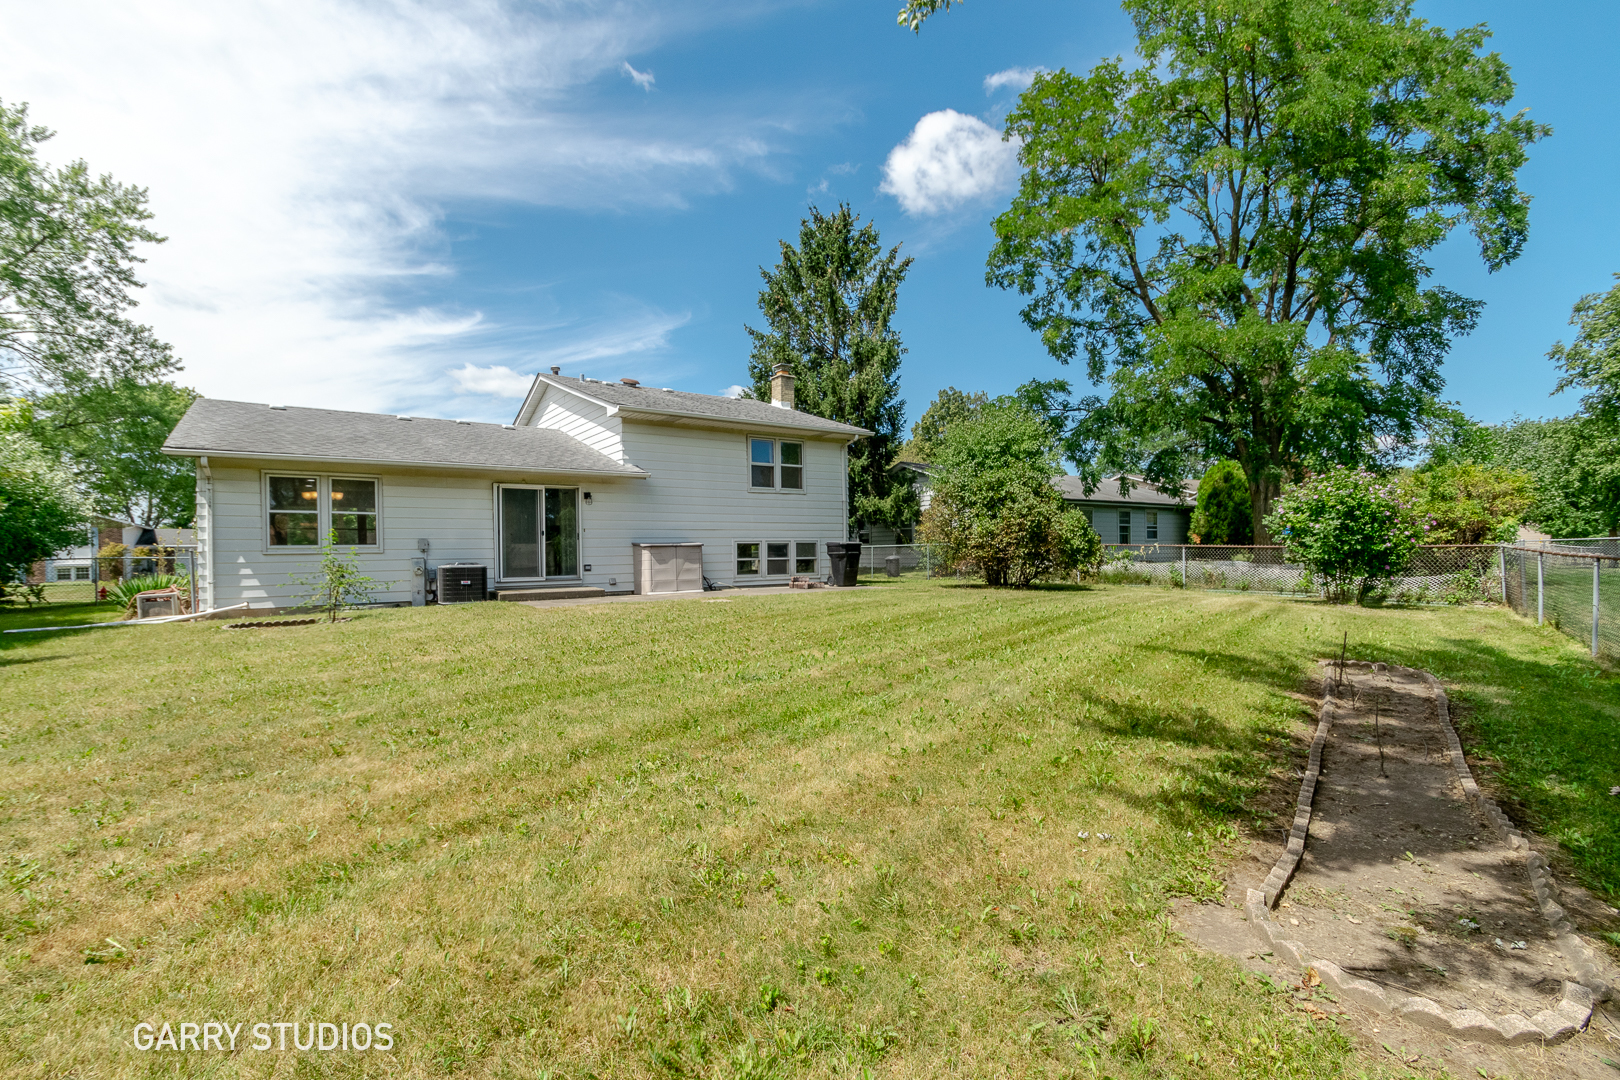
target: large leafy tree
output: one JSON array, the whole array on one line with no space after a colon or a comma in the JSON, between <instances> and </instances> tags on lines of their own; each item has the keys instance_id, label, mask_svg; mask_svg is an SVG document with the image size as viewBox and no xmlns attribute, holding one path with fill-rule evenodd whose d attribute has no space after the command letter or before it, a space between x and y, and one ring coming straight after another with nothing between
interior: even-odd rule
<instances>
[{"instance_id":1,"label":"large leafy tree","mask_svg":"<svg viewBox=\"0 0 1620 1080\"><path fill-rule=\"evenodd\" d=\"M890 473L900 442L905 403L899 396L899 367L905 350L892 323L897 307L898 290L912 262L899 256L899 245L884 251L877 228L841 204L834 213L824 214L814 206L801 222L798 245L782 240L780 261L773 270L760 269L765 285L758 298L768 329L746 328L753 342L749 368L754 397L769 399L771 371L779 363L788 363L796 379L796 407L805 412L872 430L873 435L858 440L849 451L850 512L857 520L902 525L915 514L915 495L909 483L896 483Z\"/></svg>"},{"instance_id":2,"label":"large leafy tree","mask_svg":"<svg viewBox=\"0 0 1620 1080\"><path fill-rule=\"evenodd\" d=\"M927 463L933 461L939 450L947 431L952 427L972 419L990 399L982 392L964 392L948 386L940 392L911 429L911 437L901 449L900 455L903 460Z\"/></svg>"},{"instance_id":3,"label":"large leafy tree","mask_svg":"<svg viewBox=\"0 0 1620 1080\"><path fill-rule=\"evenodd\" d=\"M125 314L135 304L137 244L163 241L143 223L150 219L144 189L124 185L105 175L93 178L82 160L56 169L39 160L38 149L53 133L29 122L26 106L10 107L0 101L0 392L75 391L88 384L157 377L178 367L169 347Z\"/></svg>"},{"instance_id":4,"label":"large leafy tree","mask_svg":"<svg viewBox=\"0 0 1620 1080\"><path fill-rule=\"evenodd\" d=\"M1489 35L1483 25L1449 33L1412 16L1410 0L1124 0L1138 35L1138 62L1102 61L1085 76L1059 71L1039 76L1007 120L1026 173L1010 209L997 219L988 279L1031 297L1022 316L1060 361L1081 360L1103 394L1058 403L1072 422L1067 448L1088 480L1102 470L1138 472L1169 487L1212 457L1238 460L1249 483L1254 537L1264 542L1266 511L1284 483L1314 468L1365 463L1414 441L1434 408L1449 342L1473 328L1482 305L1430 280L1429 252L1460 227L1472 231L1487 269L1494 271L1517 257L1527 236L1529 199L1515 184L1527 147L1550 129L1502 110L1514 93L1507 65L1483 47ZM948 5L922 1L906 8L917 17Z\"/></svg>"},{"instance_id":5,"label":"large leafy tree","mask_svg":"<svg viewBox=\"0 0 1620 1080\"><path fill-rule=\"evenodd\" d=\"M83 541L91 511L89 503L75 487L69 474L54 457L20 431L10 430L5 416L0 416L0 596L4 596L6 585L24 578L32 564Z\"/></svg>"},{"instance_id":6,"label":"large leafy tree","mask_svg":"<svg viewBox=\"0 0 1620 1080\"><path fill-rule=\"evenodd\" d=\"M1574 340L1569 346L1559 341L1547 354L1564 372L1553 393L1571 389L1581 389L1583 412L1616 432L1620 432L1620 283L1605 292L1585 295L1575 305L1569 322L1578 329Z\"/></svg>"},{"instance_id":7,"label":"large leafy tree","mask_svg":"<svg viewBox=\"0 0 1620 1080\"><path fill-rule=\"evenodd\" d=\"M164 441L197 396L195 391L160 380L144 382L126 379L89 385L74 393L60 392L43 395L31 404L29 432L42 444L59 455L101 513L143 526L189 526L195 513L195 469L191 461L162 454Z\"/></svg>"},{"instance_id":8,"label":"large leafy tree","mask_svg":"<svg viewBox=\"0 0 1620 1080\"><path fill-rule=\"evenodd\" d=\"M1620 435L1589 415L1549 419L1516 419L1493 428L1476 424L1454 413L1439 433L1426 468L1443 469L1471 465L1529 475L1528 505L1522 509L1521 520L1555 537L1580 537L1620 533Z\"/></svg>"}]
</instances>

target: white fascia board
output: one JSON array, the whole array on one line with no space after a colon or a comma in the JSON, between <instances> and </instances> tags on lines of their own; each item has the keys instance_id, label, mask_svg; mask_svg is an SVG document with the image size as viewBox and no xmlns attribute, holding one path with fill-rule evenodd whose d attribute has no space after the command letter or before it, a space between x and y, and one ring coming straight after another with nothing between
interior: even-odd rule
<instances>
[{"instance_id":1,"label":"white fascia board","mask_svg":"<svg viewBox=\"0 0 1620 1080\"><path fill-rule=\"evenodd\" d=\"M164 446L160 451L166 455L180 457L212 456L216 465L223 460L285 462L316 464L325 463L360 466L383 470L411 469L448 470L476 473L495 473L517 475L542 475L590 478L649 478L652 473L628 464L624 469L606 470L586 470L494 465L474 463L404 460L381 461L367 458L348 458L330 455L291 455L254 452L222 452L218 450L176 448Z\"/></svg>"},{"instance_id":2,"label":"white fascia board","mask_svg":"<svg viewBox=\"0 0 1620 1080\"><path fill-rule=\"evenodd\" d=\"M626 420L656 423L660 417L673 417L724 430L780 429L830 440L842 440L849 443L872 432L856 428L857 433L763 419L726 417L705 413L696 413L670 409L638 409L633 406L623 406L621 416Z\"/></svg>"}]
</instances>

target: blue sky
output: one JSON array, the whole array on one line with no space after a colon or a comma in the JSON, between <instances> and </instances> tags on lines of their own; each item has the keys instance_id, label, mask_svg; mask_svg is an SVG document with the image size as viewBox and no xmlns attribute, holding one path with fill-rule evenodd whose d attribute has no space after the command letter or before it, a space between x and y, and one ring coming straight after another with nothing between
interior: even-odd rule
<instances>
[{"instance_id":1,"label":"blue sky","mask_svg":"<svg viewBox=\"0 0 1620 1080\"><path fill-rule=\"evenodd\" d=\"M743 380L759 275L811 204L847 202L917 260L902 291L898 323L909 351L901 377L912 420L944 385L1000 394L1031 378L1063 374L1018 320L1019 299L983 285L990 219L1006 203L1013 174L995 134L1028 68L1085 67L1131 48L1129 26L1115 4L1078 0L972 0L913 35L894 26L895 0L654 4L201 3L157 0L139 6L0 2L12 47L0 93L61 133L46 152L148 186L167 244L150 252L141 316L176 346L188 366L181 379L211 395L257 401L504 420L515 410L521 378L542 367L715 393ZM1419 13L1448 28L1485 20L1518 82L1519 104L1556 129L1520 176L1535 200L1525 256L1495 276L1483 273L1467 236L1448 243L1434 262L1439 280L1488 304L1478 332L1457 342L1446 368L1450 395L1482 421L1569 412L1572 400L1547 398L1556 376L1544 358L1579 294L1606 288L1619 265L1614 119L1620 80L1611 58L1620 10L1600 3L1515 4L1419 2Z\"/></svg>"}]
</instances>

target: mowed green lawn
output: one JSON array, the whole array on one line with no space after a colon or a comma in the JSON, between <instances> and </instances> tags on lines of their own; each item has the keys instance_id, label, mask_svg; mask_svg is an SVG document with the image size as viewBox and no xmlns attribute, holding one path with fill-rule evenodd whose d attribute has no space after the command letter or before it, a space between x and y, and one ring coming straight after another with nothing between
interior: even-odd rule
<instances>
[{"instance_id":1,"label":"mowed green lawn","mask_svg":"<svg viewBox=\"0 0 1620 1080\"><path fill-rule=\"evenodd\" d=\"M1348 630L1351 654L1429 668L1451 686L1467 736L1481 739L1537 826L1565 841L1588 881L1620 899L1620 826L1607 787L1620 781L1620 685L1567 638L1497 609L1378 610L1138 587L1008 591L912 581L855 591L546 609L500 604L368 612L341 624L265 631L193 623L0 639L0 797L5 802L1 1071L15 1076L232 1075L859 1077L1166 1075L1316 1077L1386 1068L1345 1036L1225 960L1193 949L1168 929L1168 897L1213 893L1223 857L1254 831L1280 841L1309 724L1308 676ZM392 1024L391 1052L252 1050L255 1023ZM137 1051L135 1024L241 1023L236 1050Z\"/></svg>"}]
</instances>

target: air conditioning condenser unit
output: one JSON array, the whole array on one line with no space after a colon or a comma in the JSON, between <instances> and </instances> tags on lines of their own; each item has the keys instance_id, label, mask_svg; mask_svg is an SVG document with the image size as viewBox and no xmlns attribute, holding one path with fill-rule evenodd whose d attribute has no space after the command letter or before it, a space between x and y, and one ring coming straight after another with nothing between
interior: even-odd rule
<instances>
[{"instance_id":1,"label":"air conditioning condenser unit","mask_svg":"<svg viewBox=\"0 0 1620 1080\"><path fill-rule=\"evenodd\" d=\"M487 567L476 564L441 564L437 569L437 598L439 604L448 604L484 601L488 599L487 576Z\"/></svg>"}]
</instances>

